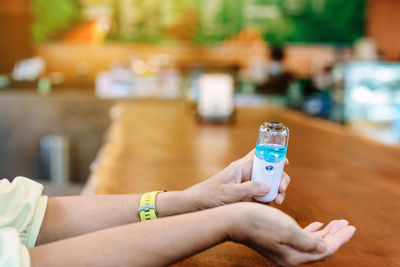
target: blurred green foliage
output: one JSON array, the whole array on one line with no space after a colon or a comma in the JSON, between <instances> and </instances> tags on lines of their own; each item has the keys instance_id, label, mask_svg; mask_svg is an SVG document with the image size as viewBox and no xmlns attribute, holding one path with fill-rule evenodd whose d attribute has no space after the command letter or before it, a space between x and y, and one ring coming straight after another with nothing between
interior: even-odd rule
<instances>
[{"instance_id":1,"label":"blurred green foliage","mask_svg":"<svg viewBox=\"0 0 400 267\"><path fill-rule=\"evenodd\" d=\"M308 4L303 12L297 15L293 15L286 8L282 8L284 15L291 19L293 28L289 34L284 38L289 42L324 42L347 43L352 43L364 35L365 31L367 4L367 0L308 0ZM324 3L319 5L315 3Z\"/></svg>"},{"instance_id":2,"label":"blurred green foliage","mask_svg":"<svg viewBox=\"0 0 400 267\"><path fill-rule=\"evenodd\" d=\"M201 44L210 44L219 42L226 39L248 27L254 27L259 29L264 39L270 43L276 45L288 42L307 43L351 43L363 36L365 31L365 19L368 0L222 0L109 0L114 2L110 6L113 10L113 26L108 40L123 41L160 43L186 39ZM81 7L78 0L33 0L33 6L34 22L32 30L35 41L40 42L50 39L64 32L81 20ZM90 0L94 3L99 4L105 0Z\"/></svg>"},{"instance_id":3,"label":"blurred green foliage","mask_svg":"<svg viewBox=\"0 0 400 267\"><path fill-rule=\"evenodd\" d=\"M57 37L68 30L74 25L81 21L81 8L79 0L33 0L32 3L33 24L31 29L34 42L42 42Z\"/></svg>"}]
</instances>

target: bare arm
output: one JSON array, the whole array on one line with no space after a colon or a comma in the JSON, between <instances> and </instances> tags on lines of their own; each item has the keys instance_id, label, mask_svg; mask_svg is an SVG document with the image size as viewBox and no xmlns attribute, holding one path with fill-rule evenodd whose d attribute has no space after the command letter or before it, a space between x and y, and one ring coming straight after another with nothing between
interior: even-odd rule
<instances>
[{"instance_id":1,"label":"bare arm","mask_svg":"<svg viewBox=\"0 0 400 267\"><path fill-rule=\"evenodd\" d=\"M134 195L115 195L62 197L49 199L45 216L37 242L38 245L56 241L112 227L139 222L138 210L141 194ZM254 150L244 157L232 163L220 172L203 182L183 191L166 192L158 194L156 201L156 206L160 217L164 217L186 213L243 201L251 201L253 197L265 195L269 191L269 187L250 180ZM279 192L280 193L275 201L278 205L283 202L286 189L290 182L290 177L284 172Z\"/></svg>"},{"instance_id":2,"label":"bare arm","mask_svg":"<svg viewBox=\"0 0 400 267\"><path fill-rule=\"evenodd\" d=\"M37 245L48 243L100 230L132 223L140 221L138 214L138 210L141 194L134 194L132 195L110 195L88 196L60 197L49 199L46 212L38 238ZM188 212L197 210L195 206L185 191L172 191L158 194L156 202L159 217L164 217Z\"/></svg>"},{"instance_id":3,"label":"bare arm","mask_svg":"<svg viewBox=\"0 0 400 267\"><path fill-rule=\"evenodd\" d=\"M40 246L30 249L30 253L32 266L130 266L164 266L199 252L228 239L227 230L227 220L216 219L220 217L216 208L205 211L140 223L125 225L64 240Z\"/></svg>"},{"instance_id":4,"label":"bare arm","mask_svg":"<svg viewBox=\"0 0 400 267\"><path fill-rule=\"evenodd\" d=\"M294 266L304 263L323 260L333 254L339 247L350 239L356 229L345 221L333 221L324 229L319 231L321 223L314 223L303 231L292 218L278 210L268 206L252 203L238 203L208 210L139 223L116 227L36 247L29 250L32 266L164 266L185 258L222 242L229 240L242 243L256 250L265 257L283 266Z\"/></svg>"}]
</instances>

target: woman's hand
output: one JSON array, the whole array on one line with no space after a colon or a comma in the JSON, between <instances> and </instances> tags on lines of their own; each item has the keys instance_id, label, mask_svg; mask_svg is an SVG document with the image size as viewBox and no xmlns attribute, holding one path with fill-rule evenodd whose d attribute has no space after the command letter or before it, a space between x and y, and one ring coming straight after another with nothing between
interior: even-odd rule
<instances>
[{"instance_id":1,"label":"woman's hand","mask_svg":"<svg viewBox=\"0 0 400 267\"><path fill-rule=\"evenodd\" d=\"M306 227L305 227L303 231L312 237L315 237L325 242L327 249L325 250L323 259L335 253L344 243L348 242L353 235L356 230L355 226L350 226L348 220L335 220L330 222L326 227L321 230L320 229L323 225L323 223L317 222L312 223Z\"/></svg>"},{"instance_id":2,"label":"woman's hand","mask_svg":"<svg viewBox=\"0 0 400 267\"><path fill-rule=\"evenodd\" d=\"M231 223L229 226L229 236L232 241L242 243L254 249L265 257L282 266L296 266L300 264L324 260L335 252L338 248L349 240L355 232L355 227L349 226L346 220L333 221L327 225L323 230L319 230L322 225L321 223L313 223L303 229L289 216L277 209L267 206L254 203L241 203L232 205L226 207L230 213Z\"/></svg>"},{"instance_id":3,"label":"woman's hand","mask_svg":"<svg viewBox=\"0 0 400 267\"><path fill-rule=\"evenodd\" d=\"M205 209L238 202L247 201L253 201L253 198L262 196L268 193L270 189L268 185L253 181L250 181L251 177L254 153L254 149L244 157L232 163L220 172L208 179L184 191L191 196L192 200L195 202L198 209ZM286 190L290 182L290 178L284 171L279 189L279 193L275 199L274 202L279 205L283 203ZM289 163L286 159L286 165Z\"/></svg>"}]
</instances>

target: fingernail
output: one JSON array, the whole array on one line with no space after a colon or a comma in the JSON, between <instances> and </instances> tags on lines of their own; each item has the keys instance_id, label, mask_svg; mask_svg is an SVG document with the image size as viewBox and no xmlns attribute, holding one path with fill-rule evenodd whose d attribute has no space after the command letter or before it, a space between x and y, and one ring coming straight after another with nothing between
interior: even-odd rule
<instances>
[{"instance_id":1,"label":"fingernail","mask_svg":"<svg viewBox=\"0 0 400 267\"><path fill-rule=\"evenodd\" d=\"M276 198L276 203L275 201L276 204L281 205L283 202L283 196L282 195L278 195Z\"/></svg>"},{"instance_id":2,"label":"fingernail","mask_svg":"<svg viewBox=\"0 0 400 267\"><path fill-rule=\"evenodd\" d=\"M261 192L264 193L268 193L270 189L270 186L268 184L262 183L260 185Z\"/></svg>"},{"instance_id":3,"label":"fingernail","mask_svg":"<svg viewBox=\"0 0 400 267\"><path fill-rule=\"evenodd\" d=\"M321 241L319 241L317 247L317 252L318 252L320 253L325 251L326 250L326 246L325 242Z\"/></svg>"},{"instance_id":4,"label":"fingernail","mask_svg":"<svg viewBox=\"0 0 400 267\"><path fill-rule=\"evenodd\" d=\"M286 190L288 185L286 181L283 183L283 187L284 191Z\"/></svg>"}]
</instances>

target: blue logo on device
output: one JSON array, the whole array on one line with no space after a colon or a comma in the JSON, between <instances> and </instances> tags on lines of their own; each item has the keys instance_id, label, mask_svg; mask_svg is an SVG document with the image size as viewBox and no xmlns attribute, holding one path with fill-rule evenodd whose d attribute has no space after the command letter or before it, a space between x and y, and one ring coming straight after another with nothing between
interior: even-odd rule
<instances>
[{"instance_id":1,"label":"blue logo on device","mask_svg":"<svg viewBox=\"0 0 400 267\"><path fill-rule=\"evenodd\" d=\"M269 175L273 173L274 171L274 167L270 165L266 166L265 170L268 175L269 173Z\"/></svg>"}]
</instances>

